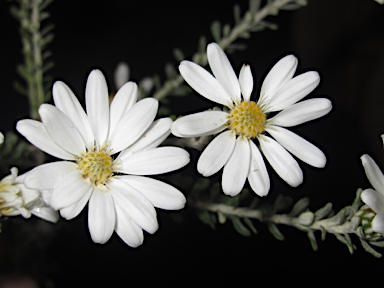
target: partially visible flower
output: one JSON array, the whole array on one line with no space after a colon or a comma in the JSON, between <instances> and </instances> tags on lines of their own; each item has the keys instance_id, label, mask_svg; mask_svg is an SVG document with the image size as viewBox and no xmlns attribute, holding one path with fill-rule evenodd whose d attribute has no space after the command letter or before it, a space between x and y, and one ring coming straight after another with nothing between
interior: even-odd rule
<instances>
[{"instance_id":1,"label":"partially visible flower","mask_svg":"<svg viewBox=\"0 0 384 288\"><path fill-rule=\"evenodd\" d=\"M364 169L368 179L374 189L369 188L363 191L361 195L362 201L368 205L376 214L372 221L372 230L376 232L380 233L384 235L384 176L380 169L373 159L368 155L364 154L361 158ZM384 139L384 135L382 135L383 140Z\"/></svg>"},{"instance_id":2,"label":"partially visible flower","mask_svg":"<svg viewBox=\"0 0 384 288\"><path fill-rule=\"evenodd\" d=\"M0 132L0 143L1 145L4 141L4 137L3 133Z\"/></svg>"},{"instance_id":3,"label":"partially visible flower","mask_svg":"<svg viewBox=\"0 0 384 288\"><path fill-rule=\"evenodd\" d=\"M89 201L88 214L88 225L92 240L97 243L104 243L109 240L114 230L129 246L136 247L143 243L143 229L150 233L154 233L159 228L154 207L165 209L180 209L184 207L186 200L183 194L175 188L163 182L143 176L165 173L179 169L189 163L189 154L183 149L176 147L158 147L170 133L172 121L169 117L154 121L158 107L158 100L149 97L137 102L137 85L132 82L126 83L118 90L110 106L108 102L108 90L105 78L99 70L93 70L88 77L85 94L86 113L73 93L67 85L57 80L53 87L53 97L56 106L48 104L41 105L39 112L42 122L31 120L22 120L17 123L17 130L37 147L51 155L64 160L41 165L28 172L24 182L27 187L37 189L52 189L51 206L60 212L61 216L69 220L77 216Z\"/></svg>"},{"instance_id":4,"label":"partially visible flower","mask_svg":"<svg viewBox=\"0 0 384 288\"><path fill-rule=\"evenodd\" d=\"M180 72L186 82L200 94L210 100L228 107L229 111L206 111L182 117L176 120L172 126L171 130L174 135L180 137L195 137L218 134L205 149L198 160L197 169L201 174L207 177L217 172L223 167L222 187L225 194L235 196L241 191L247 178L252 189L260 196L267 196L270 186L270 180L261 153L253 140L258 140L261 150L278 175L290 185L294 187L299 185L303 180L302 171L294 158L289 154L287 150L303 161L315 167L325 167L326 158L322 151L304 139L284 128L294 126L323 116L331 110L333 104L327 99L311 99L296 103L309 94L319 84L320 78L318 72L310 71L293 78L297 65L297 59L292 55L288 55L275 64L266 77L262 85L259 100L255 102L250 100L253 87L253 79L250 67L246 64L242 67L238 79L227 57L218 44L212 43L207 46L207 57L213 75L200 66L190 61L182 61L179 67ZM273 117L268 119L268 113L283 110ZM268 132L276 141L264 133Z\"/></svg>"},{"instance_id":5,"label":"partially visible flower","mask_svg":"<svg viewBox=\"0 0 384 288\"><path fill-rule=\"evenodd\" d=\"M0 181L0 216L14 216L21 215L25 218L30 218L31 214L48 221L55 223L58 221L59 216L58 212L53 209L43 200L49 198L50 191L41 191L26 188L23 182L26 173L17 177L18 171L15 166L11 170L11 174L7 176Z\"/></svg>"}]
</instances>

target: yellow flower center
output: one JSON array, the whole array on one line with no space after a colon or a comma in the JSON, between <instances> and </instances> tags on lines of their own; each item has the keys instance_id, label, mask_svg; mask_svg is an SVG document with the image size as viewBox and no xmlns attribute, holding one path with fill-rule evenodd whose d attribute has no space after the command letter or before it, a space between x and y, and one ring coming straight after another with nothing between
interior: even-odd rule
<instances>
[{"instance_id":1,"label":"yellow flower center","mask_svg":"<svg viewBox=\"0 0 384 288\"><path fill-rule=\"evenodd\" d=\"M233 130L237 134L235 135L244 136L248 138L254 138L260 133L264 131L264 127L266 116L261 109L255 102L251 101L247 102L243 101L232 109L230 110L229 115L229 129Z\"/></svg>"},{"instance_id":2,"label":"yellow flower center","mask_svg":"<svg viewBox=\"0 0 384 288\"><path fill-rule=\"evenodd\" d=\"M111 177L113 172L112 165L112 157L104 150L99 151L91 151L87 153L82 157L78 160L78 164L79 168L83 173L83 178L88 179L95 185L102 185L106 184L107 180Z\"/></svg>"}]
</instances>

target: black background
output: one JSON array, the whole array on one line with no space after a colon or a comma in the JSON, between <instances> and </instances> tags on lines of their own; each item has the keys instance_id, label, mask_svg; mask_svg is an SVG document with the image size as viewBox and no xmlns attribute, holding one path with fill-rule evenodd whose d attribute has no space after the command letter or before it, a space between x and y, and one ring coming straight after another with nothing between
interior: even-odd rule
<instances>
[{"instance_id":1,"label":"black background","mask_svg":"<svg viewBox=\"0 0 384 288\"><path fill-rule=\"evenodd\" d=\"M263 283L270 285L294 284L298 286L343 283L351 287L369 283L380 277L384 262L365 252L356 237L351 237L357 248L354 255L350 255L346 247L329 234L324 242L319 241L319 251L313 252L305 233L286 227L280 227L287 240L280 242L267 232L265 225L256 225L260 233L247 238L237 234L230 223L220 225L214 230L200 222L187 204L182 213L182 223L175 223L169 213L158 209L159 230L153 235L145 234L144 244L135 250L127 246L114 234L108 244L100 245L92 243L88 232L86 209L73 221L60 220L56 226L37 219L23 220L10 220L0 235L0 277L12 278L26 277L45 287L87 287L129 285L151 286L155 284L184 286L190 284L204 286L257 285ZM280 193L298 199L307 195L311 200L310 209L315 210L332 201L336 211L352 203L357 187L366 188L370 186L359 159L362 154L369 153L382 168L384 161L380 136L384 131L383 97L384 93L384 8L371 0L310 0L307 7L294 11L282 12L276 17L272 16L267 19L278 24L280 29L253 33L251 39L238 41L248 45L248 49L229 56L237 74L244 62L250 63L256 80L253 96L258 97L261 81L274 63L290 52L299 58L298 74L313 69L321 74L321 85L308 97L327 97L333 102L333 110L326 117L291 129L320 147L326 153L328 161L325 169L317 169L300 162L305 177L304 183L297 188L288 187L268 165L272 186L266 201L272 201ZM203 34L212 42L209 29L211 21L218 19L223 23L233 24L231 1L180 1L177 7L170 1L54 1L48 9L52 17L45 22L55 24L55 41L49 45L55 66L49 73L56 80L64 80L83 101L86 77L93 68L103 70L113 92L113 71L119 61L128 61L131 71L131 79L137 82L146 76L157 74L164 80L164 66L166 62L177 63L172 54L172 49L179 46L188 58L195 52L199 36ZM0 55L1 131L13 130L17 120L28 116L27 100L12 89L12 80L19 79L14 67L22 61L18 24L8 13L9 1L2 1L0 5L1 37ZM170 97L172 113L185 114L211 107L211 103L194 94L186 98ZM190 150L193 161L180 173L194 173L198 153ZM238 1L244 12L248 1Z\"/></svg>"}]
</instances>

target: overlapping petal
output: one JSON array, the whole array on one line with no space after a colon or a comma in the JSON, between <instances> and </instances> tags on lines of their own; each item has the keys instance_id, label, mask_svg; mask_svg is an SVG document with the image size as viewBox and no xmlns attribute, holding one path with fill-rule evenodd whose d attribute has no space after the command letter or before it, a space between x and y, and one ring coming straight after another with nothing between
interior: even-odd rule
<instances>
[{"instance_id":1,"label":"overlapping petal","mask_svg":"<svg viewBox=\"0 0 384 288\"><path fill-rule=\"evenodd\" d=\"M303 174L301 169L295 159L277 142L271 138L265 135L258 138L261 146L262 151L268 161L279 176L292 187L295 187L301 184L303 180Z\"/></svg>"},{"instance_id":2,"label":"overlapping petal","mask_svg":"<svg viewBox=\"0 0 384 288\"><path fill-rule=\"evenodd\" d=\"M244 185L247 178L249 171L251 154L250 156L250 147L248 141L239 136L236 140L236 142L234 150L228 161L225 165L223 170L222 181L222 185L223 191L226 195L235 196L240 193Z\"/></svg>"},{"instance_id":3,"label":"overlapping petal","mask_svg":"<svg viewBox=\"0 0 384 288\"><path fill-rule=\"evenodd\" d=\"M25 120L21 120L17 122L16 128L18 132L22 134L29 142L43 151L55 157L66 160L76 160L76 156L73 154L65 150L55 142L52 138L48 133L43 123L34 120L26 119Z\"/></svg>"},{"instance_id":4,"label":"overlapping petal","mask_svg":"<svg viewBox=\"0 0 384 288\"><path fill-rule=\"evenodd\" d=\"M239 82L233 69L226 55L217 43L212 43L207 46L207 58L211 69L214 75L221 85L226 91L233 101L233 102L237 103L241 101L240 87Z\"/></svg>"},{"instance_id":5,"label":"overlapping petal","mask_svg":"<svg viewBox=\"0 0 384 288\"><path fill-rule=\"evenodd\" d=\"M286 149L298 158L304 162L312 166L320 168L324 167L326 163L326 158L323 152L318 148L306 140L294 133L284 128L276 126L271 127L265 130L270 134Z\"/></svg>"},{"instance_id":6,"label":"overlapping petal","mask_svg":"<svg viewBox=\"0 0 384 288\"><path fill-rule=\"evenodd\" d=\"M377 191L369 188L369 189L364 190L361 195L361 197L362 201L368 205L371 209L377 213L384 211L384 195L383 195Z\"/></svg>"},{"instance_id":7,"label":"overlapping petal","mask_svg":"<svg viewBox=\"0 0 384 288\"><path fill-rule=\"evenodd\" d=\"M384 210L381 210L374 218L372 222L372 227L373 231L380 233L384 235Z\"/></svg>"},{"instance_id":8,"label":"overlapping petal","mask_svg":"<svg viewBox=\"0 0 384 288\"><path fill-rule=\"evenodd\" d=\"M88 225L92 240L96 243L103 244L109 240L114 230L116 221L116 215L114 201L112 197L111 193L106 193L95 188L91 196L89 201L88 220Z\"/></svg>"},{"instance_id":9,"label":"overlapping petal","mask_svg":"<svg viewBox=\"0 0 384 288\"><path fill-rule=\"evenodd\" d=\"M206 98L214 102L227 106L232 102L230 95L228 95L226 91L215 77L207 71L202 67L192 62L184 60L180 63L179 68L180 73L184 79L193 89Z\"/></svg>"},{"instance_id":10,"label":"overlapping petal","mask_svg":"<svg viewBox=\"0 0 384 288\"><path fill-rule=\"evenodd\" d=\"M130 216L127 211L126 207L122 207L119 203L115 203L116 217L116 224L115 231L124 242L130 246L134 248L140 246L143 242L144 238L143 231L135 222Z\"/></svg>"},{"instance_id":11,"label":"overlapping petal","mask_svg":"<svg viewBox=\"0 0 384 288\"><path fill-rule=\"evenodd\" d=\"M197 165L197 169L203 176L208 177L214 174L220 170L226 164L234 149L236 141L235 135L231 135L231 131L225 131L214 138L208 145L204 150L199 159Z\"/></svg>"},{"instance_id":12,"label":"overlapping petal","mask_svg":"<svg viewBox=\"0 0 384 288\"><path fill-rule=\"evenodd\" d=\"M280 112L274 117L269 119L268 122L274 125L285 127L290 127L298 125L321 117L329 113L332 108L332 102L325 98L314 98L316 99L311 99L300 102L288 107Z\"/></svg>"},{"instance_id":13,"label":"overlapping petal","mask_svg":"<svg viewBox=\"0 0 384 288\"><path fill-rule=\"evenodd\" d=\"M253 141L249 141L250 145L251 157L250 167L248 175L248 181L252 189L257 195L262 197L267 195L269 191L270 187L270 181L269 177L264 161L260 152Z\"/></svg>"},{"instance_id":14,"label":"overlapping petal","mask_svg":"<svg viewBox=\"0 0 384 288\"><path fill-rule=\"evenodd\" d=\"M178 119L174 122L171 128L172 134L179 137L197 137L207 135L211 135L219 132L225 129L228 121L228 113L221 111L205 111L185 116Z\"/></svg>"},{"instance_id":15,"label":"overlapping petal","mask_svg":"<svg viewBox=\"0 0 384 288\"><path fill-rule=\"evenodd\" d=\"M79 213L83 210L85 206L88 202L90 198L93 191L93 189L89 189L82 197L81 199L74 204L64 208L60 210L60 215L64 218L68 220L70 220L74 218L79 215Z\"/></svg>"},{"instance_id":16,"label":"overlapping petal","mask_svg":"<svg viewBox=\"0 0 384 288\"><path fill-rule=\"evenodd\" d=\"M85 97L86 103L86 109L90 125L92 129L94 136L99 147L103 145L107 139L108 132L109 128L109 107L108 90L106 81L104 76L100 70L93 70L89 75L86 85Z\"/></svg>"}]
</instances>

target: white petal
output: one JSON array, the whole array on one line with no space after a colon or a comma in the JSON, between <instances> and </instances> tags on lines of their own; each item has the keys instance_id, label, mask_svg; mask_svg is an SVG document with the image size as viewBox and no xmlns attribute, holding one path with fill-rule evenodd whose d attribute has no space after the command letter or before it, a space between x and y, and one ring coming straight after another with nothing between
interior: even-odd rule
<instances>
[{"instance_id":1,"label":"white petal","mask_svg":"<svg viewBox=\"0 0 384 288\"><path fill-rule=\"evenodd\" d=\"M364 190L361 195L361 200L371 208L374 212L379 213L379 212L384 211L384 195L374 190L369 188L369 189Z\"/></svg>"},{"instance_id":2,"label":"white petal","mask_svg":"<svg viewBox=\"0 0 384 288\"><path fill-rule=\"evenodd\" d=\"M82 197L82 198L72 205L69 206L60 210L60 215L67 220L70 220L78 216L88 202L90 198L93 191L93 189L89 189Z\"/></svg>"},{"instance_id":3,"label":"white petal","mask_svg":"<svg viewBox=\"0 0 384 288\"><path fill-rule=\"evenodd\" d=\"M252 73L249 65L246 64L245 63L241 69L239 76L239 80L241 89L241 92L243 96L244 101L250 101L251 94L253 90L253 85L254 85Z\"/></svg>"},{"instance_id":4,"label":"white petal","mask_svg":"<svg viewBox=\"0 0 384 288\"><path fill-rule=\"evenodd\" d=\"M382 210L375 216L372 222L372 227L373 231L383 234L384 234L384 210Z\"/></svg>"},{"instance_id":5,"label":"white petal","mask_svg":"<svg viewBox=\"0 0 384 288\"><path fill-rule=\"evenodd\" d=\"M70 206L81 200L82 197L89 192L88 191L93 188L89 180L90 179L84 179L81 170L74 170L57 182L53 189L52 194L51 201L51 205L55 210L59 210L66 207Z\"/></svg>"},{"instance_id":6,"label":"white petal","mask_svg":"<svg viewBox=\"0 0 384 288\"><path fill-rule=\"evenodd\" d=\"M155 148L165 140L169 136L170 132L170 128L173 122L172 119L167 117L168 118L162 118L157 120L153 122L143 135L132 145L125 149L119 154L118 158L123 157L123 158L142 150L147 150Z\"/></svg>"},{"instance_id":7,"label":"white petal","mask_svg":"<svg viewBox=\"0 0 384 288\"><path fill-rule=\"evenodd\" d=\"M294 133L284 128L276 126L272 126L274 127L264 129L272 135L283 147L298 158L310 165L319 168L323 168L326 163L326 158L323 152L318 148L306 140Z\"/></svg>"},{"instance_id":8,"label":"white petal","mask_svg":"<svg viewBox=\"0 0 384 288\"><path fill-rule=\"evenodd\" d=\"M56 81L53 86L52 91L54 102L56 107L64 113L71 121L80 133L82 136L87 147L90 148L94 143L94 137L86 114L84 110L76 97L69 87L64 83L60 81Z\"/></svg>"},{"instance_id":9,"label":"white petal","mask_svg":"<svg viewBox=\"0 0 384 288\"><path fill-rule=\"evenodd\" d=\"M110 147L113 151L112 153L116 153L126 148L137 140L148 128L152 123L156 115L158 106L158 101L153 98L145 98L134 105L121 119L117 124L113 132L109 137Z\"/></svg>"},{"instance_id":10,"label":"white petal","mask_svg":"<svg viewBox=\"0 0 384 288\"><path fill-rule=\"evenodd\" d=\"M128 82L121 87L118 91L114 97L110 107L110 120L109 135L112 135L115 128L118 124L122 118L128 111L137 101L137 94L138 88L136 83L132 82Z\"/></svg>"},{"instance_id":11,"label":"white petal","mask_svg":"<svg viewBox=\"0 0 384 288\"><path fill-rule=\"evenodd\" d=\"M58 221L59 217L59 213L51 208L52 207L36 207L31 210L31 212L32 214L40 218L50 222L55 223Z\"/></svg>"},{"instance_id":12,"label":"white petal","mask_svg":"<svg viewBox=\"0 0 384 288\"><path fill-rule=\"evenodd\" d=\"M72 162L64 161L57 161L59 162L54 162L40 165L25 174L24 184L27 188L41 190L46 190L53 189L53 187L67 175L78 168L77 164Z\"/></svg>"},{"instance_id":13,"label":"white petal","mask_svg":"<svg viewBox=\"0 0 384 288\"><path fill-rule=\"evenodd\" d=\"M291 80L296 70L298 61L296 57L292 55L287 55L276 63L269 72L264 80L261 88L260 97L260 101L269 102L270 99L280 87L286 83Z\"/></svg>"},{"instance_id":14,"label":"white petal","mask_svg":"<svg viewBox=\"0 0 384 288\"><path fill-rule=\"evenodd\" d=\"M239 103L241 101L240 88L239 82L233 69L226 55L217 43L212 43L207 46L207 58L211 69L214 75L221 85L226 91L227 93L232 99L235 103Z\"/></svg>"},{"instance_id":15,"label":"white petal","mask_svg":"<svg viewBox=\"0 0 384 288\"><path fill-rule=\"evenodd\" d=\"M251 159L250 168L248 176L248 180L250 185L252 189L258 196L262 197L267 195L269 191L270 187L270 180L263 158L259 150L256 146L253 141L249 141L250 145L251 153Z\"/></svg>"},{"instance_id":16,"label":"white petal","mask_svg":"<svg viewBox=\"0 0 384 288\"><path fill-rule=\"evenodd\" d=\"M91 196L89 201L88 220L88 225L92 240L96 243L103 244L109 240L114 230L116 221L116 215L114 201L110 193L99 190L95 188Z\"/></svg>"},{"instance_id":17,"label":"white petal","mask_svg":"<svg viewBox=\"0 0 384 288\"><path fill-rule=\"evenodd\" d=\"M226 195L235 196L240 193L244 185L248 175L250 167L250 147L248 141L239 136L236 140L236 144L233 152L228 161L225 165L223 170L222 181L222 185L223 191Z\"/></svg>"},{"instance_id":18,"label":"white petal","mask_svg":"<svg viewBox=\"0 0 384 288\"><path fill-rule=\"evenodd\" d=\"M72 122L63 112L54 106L49 104L42 104L39 109L39 113L43 123L48 133L55 142L65 150L75 155L80 155L85 153L85 144L83 139L81 135Z\"/></svg>"},{"instance_id":19,"label":"white petal","mask_svg":"<svg viewBox=\"0 0 384 288\"><path fill-rule=\"evenodd\" d=\"M126 209L121 207L117 202L115 206L116 212L116 224L115 231L124 242L128 245L134 248L140 246L143 242L144 238L143 231L134 221L129 215L126 210Z\"/></svg>"},{"instance_id":20,"label":"white petal","mask_svg":"<svg viewBox=\"0 0 384 288\"><path fill-rule=\"evenodd\" d=\"M43 151L53 156L61 159L70 160L76 160L76 157L62 148L57 144L56 144L48 133L43 123L33 120L27 119L18 121L16 127L17 131L23 135L28 141Z\"/></svg>"},{"instance_id":21,"label":"white petal","mask_svg":"<svg viewBox=\"0 0 384 288\"><path fill-rule=\"evenodd\" d=\"M104 76L100 70L93 70L90 74L87 80L85 93L86 107L87 112L90 125L97 143L100 147L104 144L107 138L109 126L109 98L107 84Z\"/></svg>"},{"instance_id":22,"label":"white petal","mask_svg":"<svg viewBox=\"0 0 384 288\"><path fill-rule=\"evenodd\" d=\"M225 129L228 121L228 113L221 111L205 111L203 112L196 113L178 118L173 124L171 128L172 134L178 137L197 137L215 134L217 130L221 131Z\"/></svg>"},{"instance_id":23,"label":"white petal","mask_svg":"<svg viewBox=\"0 0 384 288\"><path fill-rule=\"evenodd\" d=\"M232 135L231 131L225 131L214 138L208 145L204 150L199 159L197 165L197 169L203 176L208 177L216 173L226 164L234 149L236 141L236 136Z\"/></svg>"},{"instance_id":24,"label":"white petal","mask_svg":"<svg viewBox=\"0 0 384 288\"><path fill-rule=\"evenodd\" d=\"M280 112L274 117L269 119L268 122L274 125L285 127L289 127L298 125L321 117L327 114L332 108L332 103L328 99L322 98L316 98L303 101L288 107Z\"/></svg>"},{"instance_id":25,"label":"white petal","mask_svg":"<svg viewBox=\"0 0 384 288\"><path fill-rule=\"evenodd\" d=\"M309 71L293 78L279 89L273 96L270 100L266 109L265 112L270 112L282 110L301 100L302 98L306 96L316 88L320 82L320 77L318 73L314 71Z\"/></svg>"},{"instance_id":26,"label":"white petal","mask_svg":"<svg viewBox=\"0 0 384 288\"><path fill-rule=\"evenodd\" d=\"M180 64L179 69L180 73L184 79L193 89L206 98L214 102L227 106L232 102L231 98L216 78L208 72L202 67L192 62L183 60Z\"/></svg>"},{"instance_id":27,"label":"white petal","mask_svg":"<svg viewBox=\"0 0 384 288\"><path fill-rule=\"evenodd\" d=\"M295 187L302 183L303 179L303 174L297 162L281 145L271 138L264 135L258 138L260 143L263 154L265 155L268 161L279 176L292 187Z\"/></svg>"},{"instance_id":28,"label":"white petal","mask_svg":"<svg viewBox=\"0 0 384 288\"><path fill-rule=\"evenodd\" d=\"M126 174L141 175L153 175L165 173L179 169L189 163L190 160L188 152L181 148L175 147L158 147L160 148L149 149L151 150L140 151L127 157L120 157L121 164L114 171L121 172Z\"/></svg>"},{"instance_id":29,"label":"white petal","mask_svg":"<svg viewBox=\"0 0 384 288\"><path fill-rule=\"evenodd\" d=\"M153 234L158 228L158 224L156 216L156 212L152 204L138 191L131 186L117 178L110 180L109 185L112 192L111 194L115 202L122 207L129 216L143 229L149 233Z\"/></svg>"},{"instance_id":30,"label":"white petal","mask_svg":"<svg viewBox=\"0 0 384 288\"><path fill-rule=\"evenodd\" d=\"M377 164L375 162L369 155L365 154L361 157L361 159L362 163L365 170L365 172L369 181L375 190L379 192L383 195L384 195L384 176L381 171Z\"/></svg>"},{"instance_id":31,"label":"white petal","mask_svg":"<svg viewBox=\"0 0 384 288\"><path fill-rule=\"evenodd\" d=\"M146 177L130 175L126 175L118 178L127 183L138 191L143 195L151 202L153 206L163 209L172 210L176 210L181 209L185 206L186 200L185 196L177 189L172 186L161 181Z\"/></svg>"}]
</instances>

